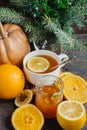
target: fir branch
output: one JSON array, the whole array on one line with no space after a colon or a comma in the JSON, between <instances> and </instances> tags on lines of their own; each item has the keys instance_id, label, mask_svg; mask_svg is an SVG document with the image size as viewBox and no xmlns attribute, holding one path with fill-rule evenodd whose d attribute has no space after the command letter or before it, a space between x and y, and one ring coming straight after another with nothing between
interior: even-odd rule
<instances>
[{"instance_id":1,"label":"fir branch","mask_svg":"<svg viewBox=\"0 0 87 130\"><path fill-rule=\"evenodd\" d=\"M73 42L74 46L74 50L76 50L76 49L81 52L84 51L86 51L87 49L85 45L84 47L85 43L83 41L76 38L75 38Z\"/></svg>"},{"instance_id":2,"label":"fir branch","mask_svg":"<svg viewBox=\"0 0 87 130\"><path fill-rule=\"evenodd\" d=\"M85 43L78 39L73 39L72 43L65 44L61 44L61 46L62 50L66 50L67 51L71 49L72 50L76 50L82 52L82 51L86 51L87 49L87 47L83 45L85 45ZM57 46L57 45L56 44L56 46ZM73 46L72 47L72 45L73 45Z\"/></svg>"},{"instance_id":3,"label":"fir branch","mask_svg":"<svg viewBox=\"0 0 87 130\"><path fill-rule=\"evenodd\" d=\"M42 33L45 31L43 31L40 29L36 27L32 24L31 20L23 16L19 13L12 9L6 8L0 8L0 15L1 13L0 17L0 21L7 23L14 23L18 24L24 28L24 31L28 33L29 35L29 40L30 42L34 41L37 42L42 40L43 38L41 37L45 35ZM42 36L41 34L42 34L43 34Z\"/></svg>"},{"instance_id":4,"label":"fir branch","mask_svg":"<svg viewBox=\"0 0 87 130\"><path fill-rule=\"evenodd\" d=\"M31 33L30 40L31 42L39 43L39 42L43 41L43 39L45 39L45 35L42 35L44 34L43 31L41 29L35 28L33 29L32 34ZM43 34L42 33L43 33Z\"/></svg>"},{"instance_id":5,"label":"fir branch","mask_svg":"<svg viewBox=\"0 0 87 130\"><path fill-rule=\"evenodd\" d=\"M25 32L28 32L29 36L29 41L32 42L38 43L39 42L43 40L44 38L45 40L45 31L42 29L37 27L30 23L31 24L27 23L24 27L25 28Z\"/></svg>"},{"instance_id":6,"label":"fir branch","mask_svg":"<svg viewBox=\"0 0 87 130\"><path fill-rule=\"evenodd\" d=\"M68 43L72 42L72 39L69 35L59 28L57 26L51 19L52 18L48 18L46 15L46 18L43 24L44 24L45 29L49 29L48 30L56 35L56 37L61 44Z\"/></svg>"},{"instance_id":7,"label":"fir branch","mask_svg":"<svg viewBox=\"0 0 87 130\"><path fill-rule=\"evenodd\" d=\"M64 16L64 23L63 30L67 32L68 33L73 33L73 29L72 28L73 24L75 24L80 28L84 26L83 22L84 24L84 12L87 11L87 10L83 4L81 5L82 4L78 2L73 6L72 6L66 10L66 12ZM87 4L85 3L87 0L85 0L84 4Z\"/></svg>"},{"instance_id":8,"label":"fir branch","mask_svg":"<svg viewBox=\"0 0 87 130\"><path fill-rule=\"evenodd\" d=\"M84 44L81 43L83 42L76 39L76 38L71 36L67 33L61 29L59 28L58 27L51 19L51 18L46 17L46 18L43 24L46 26L44 26L45 28L46 29L55 34L56 37L56 46L59 46L57 44L61 44L61 48L65 50L69 50L72 49L75 50L73 49L81 51L86 50L86 46L85 48Z\"/></svg>"},{"instance_id":9,"label":"fir branch","mask_svg":"<svg viewBox=\"0 0 87 130\"><path fill-rule=\"evenodd\" d=\"M81 10L85 16L86 14L87 16L87 0L79 0Z\"/></svg>"},{"instance_id":10,"label":"fir branch","mask_svg":"<svg viewBox=\"0 0 87 130\"><path fill-rule=\"evenodd\" d=\"M24 8L28 7L28 4L29 0L10 0L9 2L13 5L17 7L26 7Z\"/></svg>"},{"instance_id":11,"label":"fir branch","mask_svg":"<svg viewBox=\"0 0 87 130\"><path fill-rule=\"evenodd\" d=\"M62 30L57 29L57 30L58 31L54 32L58 40L61 44L68 44L68 47L70 44L70 47L73 47L72 40L73 42L73 38L69 36L70 35L66 33Z\"/></svg>"},{"instance_id":12,"label":"fir branch","mask_svg":"<svg viewBox=\"0 0 87 130\"><path fill-rule=\"evenodd\" d=\"M24 29L27 34L28 34L29 40L29 41L34 42L38 42L39 45L41 43L38 41L43 41L47 40L48 43L56 42L57 45L61 43L62 48L63 48L66 50L70 49L83 50L85 49L84 45L87 47L85 44L78 42L76 38L72 37L73 31L74 31L72 27L74 23L80 27L82 27L84 20L84 15L87 14L87 0L52 0L29 0L9 0L8 4L4 7L8 7L9 8L4 8L0 7L0 21L7 23L7 22L11 23L15 23L21 25ZM43 18L44 15L46 15L44 19ZM51 40L52 42L48 42ZM11 10L10 8L11 6ZM86 23L86 20L85 21Z\"/></svg>"},{"instance_id":13,"label":"fir branch","mask_svg":"<svg viewBox=\"0 0 87 130\"><path fill-rule=\"evenodd\" d=\"M82 26L83 24L84 16L83 11L79 8L81 8L79 4L75 4L77 5L73 7L75 8L71 7L71 8L67 10L67 14L69 14L68 17L69 15L69 20L67 22L71 23L71 25L74 23L78 25L78 26Z\"/></svg>"},{"instance_id":14,"label":"fir branch","mask_svg":"<svg viewBox=\"0 0 87 130\"><path fill-rule=\"evenodd\" d=\"M27 24L25 23L29 21L29 19L21 15L21 13L19 13L12 9L6 8L0 8L0 21L4 22L15 23L20 25Z\"/></svg>"}]
</instances>

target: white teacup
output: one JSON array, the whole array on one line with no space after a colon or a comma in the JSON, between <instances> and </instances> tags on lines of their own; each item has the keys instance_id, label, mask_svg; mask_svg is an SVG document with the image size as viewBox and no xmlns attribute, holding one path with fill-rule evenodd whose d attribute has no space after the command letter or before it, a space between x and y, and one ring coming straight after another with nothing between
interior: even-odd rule
<instances>
[{"instance_id":1,"label":"white teacup","mask_svg":"<svg viewBox=\"0 0 87 130\"><path fill-rule=\"evenodd\" d=\"M65 64L63 63L69 59L69 57L65 54L60 54L58 55L54 52L47 50L35 50L30 52L24 57L23 62L23 68L26 79L31 83L35 85L37 80L42 76L48 75L52 75L57 76L59 77L61 66L62 68ZM36 56L39 55L45 55L53 57L58 63L58 67L54 70L50 72L46 73L36 73L29 70L26 66L27 61L31 58L31 57Z\"/></svg>"}]
</instances>

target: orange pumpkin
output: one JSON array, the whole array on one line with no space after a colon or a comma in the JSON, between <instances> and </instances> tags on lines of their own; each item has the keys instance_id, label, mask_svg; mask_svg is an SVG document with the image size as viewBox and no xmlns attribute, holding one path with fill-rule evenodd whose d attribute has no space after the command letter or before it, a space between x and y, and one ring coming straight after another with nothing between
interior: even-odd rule
<instances>
[{"instance_id":1,"label":"orange pumpkin","mask_svg":"<svg viewBox=\"0 0 87 130\"><path fill-rule=\"evenodd\" d=\"M28 42L28 40L25 34L21 28L21 27L15 24L8 23L3 25L2 24L0 21L0 64L4 64L6 63L15 65L20 66L22 66L22 62L25 55L29 52L30 52L30 46Z\"/></svg>"}]
</instances>

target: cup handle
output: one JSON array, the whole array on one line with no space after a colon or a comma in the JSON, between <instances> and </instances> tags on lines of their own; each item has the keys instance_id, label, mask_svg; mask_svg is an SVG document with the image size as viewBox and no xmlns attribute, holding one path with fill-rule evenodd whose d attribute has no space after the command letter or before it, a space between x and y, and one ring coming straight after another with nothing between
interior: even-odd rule
<instances>
[{"instance_id":1,"label":"cup handle","mask_svg":"<svg viewBox=\"0 0 87 130\"><path fill-rule=\"evenodd\" d=\"M60 67L62 67L66 64L69 59L69 57L65 54L63 53L59 55L58 56L60 60Z\"/></svg>"}]
</instances>

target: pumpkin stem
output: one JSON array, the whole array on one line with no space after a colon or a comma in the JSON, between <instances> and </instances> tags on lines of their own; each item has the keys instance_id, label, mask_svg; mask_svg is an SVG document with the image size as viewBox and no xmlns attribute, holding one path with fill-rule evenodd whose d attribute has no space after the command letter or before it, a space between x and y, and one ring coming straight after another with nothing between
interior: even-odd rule
<instances>
[{"instance_id":1,"label":"pumpkin stem","mask_svg":"<svg viewBox=\"0 0 87 130\"><path fill-rule=\"evenodd\" d=\"M5 39L3 38L7 38L8 34L7 33L3 27L2 23L0 21L0 38Z\"/></svg>"}]
</instances>

